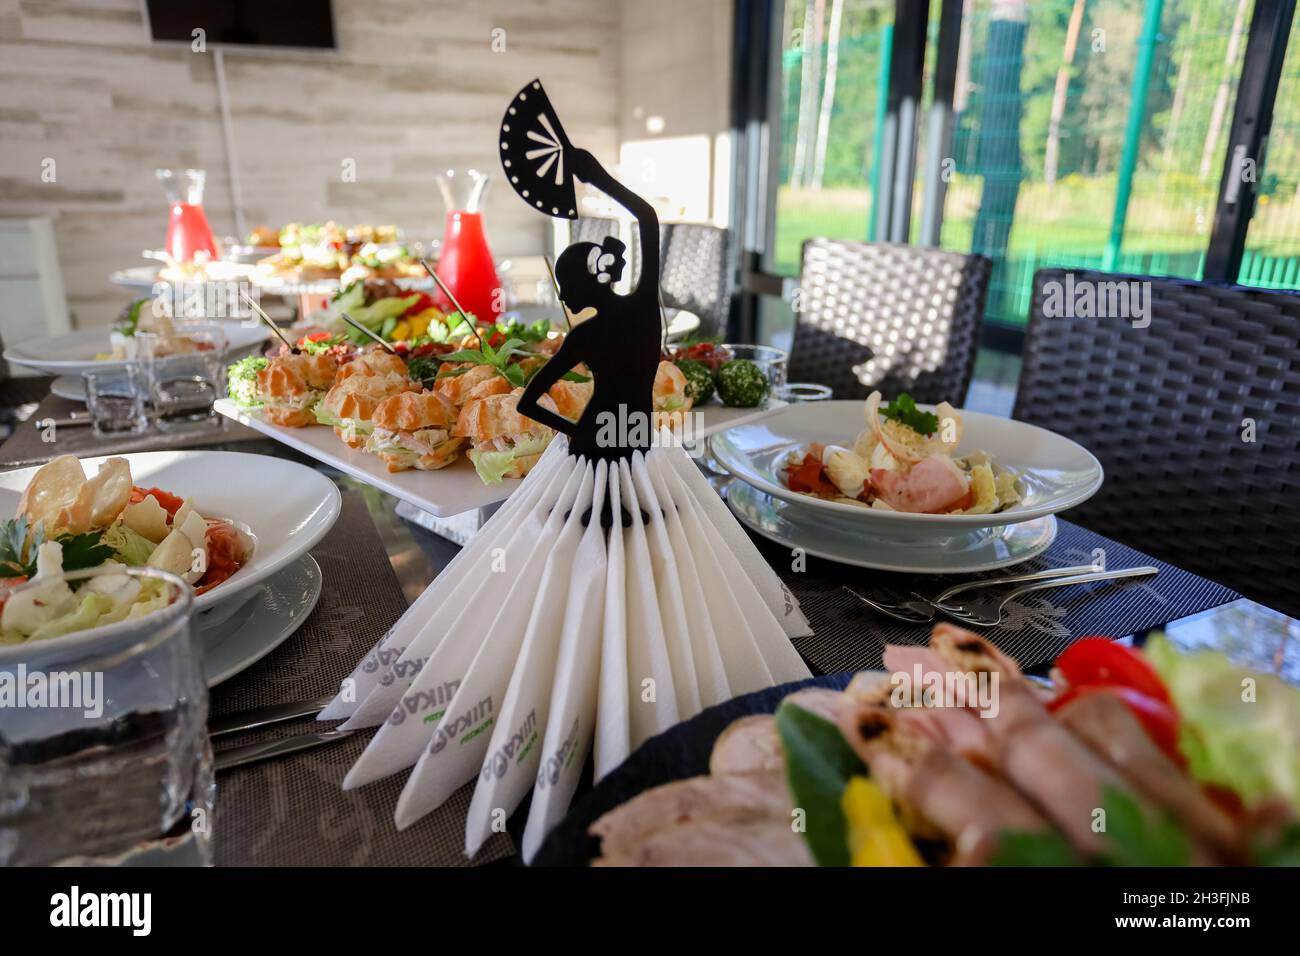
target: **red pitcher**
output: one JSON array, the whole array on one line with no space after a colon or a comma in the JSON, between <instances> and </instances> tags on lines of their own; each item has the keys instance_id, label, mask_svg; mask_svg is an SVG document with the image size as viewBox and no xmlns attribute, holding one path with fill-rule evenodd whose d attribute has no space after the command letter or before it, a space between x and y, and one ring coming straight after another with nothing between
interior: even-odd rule
<instances>
[{"instance_id":1,"label":"red pitcher","mask_svg":"<svg viewBox=\"0 0 1300 956\"><path fill-rule=\"evenodd\" d=\"M175 262L191 262L198 258L213 260L219 259L218 249L202 205L206 174L203 170L195 169L180 170L158 169L155 174L165 190L170 208L170 215L166 237L166 254Z\"/></svg>"},{"instance_id":2,"label":"red pitcher","mask_svg":"<svg viewBox=\"0 0 1300 956\"><path fill-rule=\"evenodd\" d=\"M482 208L489 176L476 170L460 172L449 170L438 174L438 181L447 209L446 229L436 272L465 310L474 314L481 323L495 322L505 310L505 297L484 232ZM450 311L453 307L438 291L439 306Z\"/></svg>"}]
</instances>

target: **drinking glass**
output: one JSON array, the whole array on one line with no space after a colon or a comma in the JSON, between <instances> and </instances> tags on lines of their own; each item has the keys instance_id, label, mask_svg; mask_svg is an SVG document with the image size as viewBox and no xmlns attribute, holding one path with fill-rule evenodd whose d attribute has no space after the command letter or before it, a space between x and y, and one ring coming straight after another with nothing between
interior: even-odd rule
<instances>
[{"instance_id":1,"label":"drinking glass","mask_svg":"<svg viewBox=\"0 0 1300 956\"><path fill-rule=\"evenodd\" d=\"M102 627L0 647L0 684L11 692L0 696L0 865L46 865L54 863L132 863L164 856L169 862L210 863L211 818L214 795L212 756L206 729L208 701L199 645L195 642L192 589L176 576L153 568L98 568L59 575L75 590L93 577L112 587L155 586L170 601L159 610ZM51 581L48 576L15 588L8 598Z\"/></svg>"},{"instance_id":2,"label":"drinking glass","mask_svg":"<svg viewBox=\"0 0 1300 956\"><path fill-rule=\"evenodd\" d=\"M218 425L220 420L212 404L224 394L225 355L227 348L226 334L220 322L189 322L177 321L172 336L161 336L155 333L137 333L138 353L144 367L151 415L160 432L171 432Z\"/></svg>"},{"instance_id":3,"label":"drinking glass","mask_svg":"<svg viewBox=\"0 0 1300 956\"><path fill-rule=\"evenodd\" d=\"M87 406L90 414L93 433L98 438L142 433L148 427L145 405L145 389L140 369L133 363L110 370L83 373Z\"/></svg>"},{"instance_id":4,"label":"drinking glass","mask_svg":"<svg viewBox=\"0 0 1300 956\"><path fill-rule=\"evenodd\" d=\"M816 383L787 383L776 390L776 396L787 403L824 401L831 399L833 393L830 387Z\"/></svg>"}]
</instances>

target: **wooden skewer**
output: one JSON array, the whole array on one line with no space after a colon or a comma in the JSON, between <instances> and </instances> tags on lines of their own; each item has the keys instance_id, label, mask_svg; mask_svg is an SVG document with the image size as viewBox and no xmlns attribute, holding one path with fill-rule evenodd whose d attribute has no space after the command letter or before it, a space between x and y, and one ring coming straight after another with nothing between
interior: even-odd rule
<instances>
[{"instance_id":1,"label":"wooden skewer","mask_svg":"<svg viewBox=\"0 0 1300 956\"><path fill-rule=\"evenodd\" d=\"M291 352L291 354L301 354L301 349L291 343L278 328L270 318L249 295L241 290L241 296L252 309L265 323Z\"/></svg>"},{"instance_id":2,"label":"wooden skewer","mask_svg":"<svg viewBox=\"0 0 1300 956\"><path fill-rule=\"evenodd\" d=\"M345 312L339 312L342 319L355 329L360 331L371 338L392 354L397 354L394 347L379 335L360 323L353 319Z\"/></svg>"},{"instance_id":3,"label":"wooden skewer","mask_svg":"<svg viewBox=\"0 0 1300 956\"><path fill-rule=\"evenodd\" d=\"M548 256L543 255L543 259L557 297L557 301L561 308L567 333L572 331L567 310L560 296L560 289L553 265Z\"/></svg>"},{"instance_id":4,"label":"wooden skewer","mask_svg":"<svg viewBox=\"0 0 1300 956\"><path fill-rule=\"evenodd\" d=\"M438 276L427 260L421 258L420 263L438 287L453 305L471 329L472 333L479 345L479 350L482 351L483 343L476 328L476 322L470 320L468 315L455 297Z\"/></svg>"}]
</instances>

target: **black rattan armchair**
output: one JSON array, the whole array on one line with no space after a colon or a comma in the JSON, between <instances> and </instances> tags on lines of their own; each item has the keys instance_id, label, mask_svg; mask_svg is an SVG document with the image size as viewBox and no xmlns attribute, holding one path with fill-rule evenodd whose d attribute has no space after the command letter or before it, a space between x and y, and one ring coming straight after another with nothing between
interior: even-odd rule
<instances>
[{"instance_id":1,"label":"black rattan armchair","mask_svg":"<svg viewBox=\"0 0 1300 956\"><path fill-rule=\"evenodd\" d=\"M1105 485L1093 499L1067 513L1069 519L1229 586L1258 601L1295 616L1300 615L1300 317L1300 294L1176 279L1075 271L1068 285L1066 269L1037 272L1014 418L1058 431L1089 448L1105 468ZM1148 316L1073 319L1060 314L1061 290L1091 284L1105 292L1116 281L1149 283L1150 304Z\"/></svg>"},{"instance_id":2,"label":"black rattan armchair","mask_svg":"<svg viewBox=\"0 0 1300 956\"><path fill-rule=\"evenodd\" d=\"M729 262L730 232L708 224L682 223L664 225L662 236L661 300L666 308L688 310L701 318L700 335L711 335L725 331L731 298L730 267Z\"/></svg>"},{"instance_id":3,"label":"black rattan armchair","mask_svg":"<svg viewBox=\"0 0 1300 956\"><path fill-rule=\"evenodd\" d=\"M861 399L877 388L888 397L905 390L920 402L962 404L972 373L991 268L989 258L899 244L813 239L803 244L800 289L793 304L797 323L787 374L791 381L812 381L830 386L836 399Z\"/></svg>"}]
</instances>

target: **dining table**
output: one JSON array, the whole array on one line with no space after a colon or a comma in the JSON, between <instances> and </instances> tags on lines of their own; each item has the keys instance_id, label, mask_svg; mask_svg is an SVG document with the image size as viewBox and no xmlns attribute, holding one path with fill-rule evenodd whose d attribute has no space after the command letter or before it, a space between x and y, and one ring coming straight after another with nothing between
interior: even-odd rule
<instances>
[{"instance_id":1,"label":"dining table","mask_svg":"<svg viewBox=\"0 0 1300 956\"><path fill-rule=\"evenodd\" d=\"M128 443L77 437L81 456L191 446L292 459L332 479L343 495L339 521L311 552L323 575L321 598L301 628L275 650L210 690L210 721L264 706L326 698L456 555L461 545L429 530L392 496L241 426L224 426L179 447L174 436L134 436ZM212 849L216 865L274 866L509 865L520 863L516 842L528 802L470 860L464 854L464 824L474 787L472 782L405 831L395 828L392 817L404 779L400 774L348 792L340 788L344 776L365 747L371 734L364 730L312 748L218 772ZM1157 562L1164 582L1095 590L1083 587L1023 605L1011 628L989 633L1030 674L1047 674L1056 655L1080 635L1100 634L1137 644L1158 629L1183 650L1218 649L1240 666L1277 674L1290 684L1300 685L1300 622L1182 569ZM808 556L791 556L790 550L752 534L760 552L799 601L814 633L793 642L814 675L880 668L886 643L923 643L930 628L891 621L871 610L852 592L888 594L948 585L954 577L919 578L846 566ZM1041 566L1077 564L1101 544L1115 566L1152 560L1138 548L1101 538L1069 522L1065 513L1056 545L1034 560ZM30 465L69 450L62 441L40 447L33 424L19 423L16 433L0 445L0 471ZM289 737L327 728L310 716L225 736L213 743L215 751ZM718 479L714 484L725 497L728 480ZM575 802L590 785L589 769ZM274 487L256 493L276 495Z\"/></svg>"}]
</instances>

